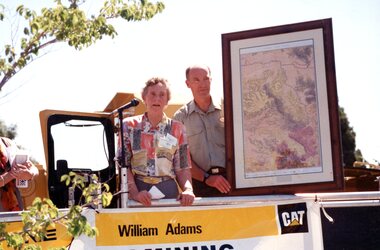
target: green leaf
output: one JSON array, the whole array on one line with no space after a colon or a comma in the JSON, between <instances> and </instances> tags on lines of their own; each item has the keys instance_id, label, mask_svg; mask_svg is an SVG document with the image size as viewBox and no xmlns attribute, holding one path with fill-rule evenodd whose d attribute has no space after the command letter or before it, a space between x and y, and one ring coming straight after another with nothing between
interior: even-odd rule
<instances>
[{"instance_id":1,"label":"green leaf","mask_svg":"<svg viewBox=\"0 0 380 250\"><path fill-rule=\"evenodd\" d=\"M24 10L24 6L23 5L19 5L16 9L16 11L20 14L18 15L22 15Z\"/></svg>"},{"instance_id":2,"label":"green leaf","mask_svg":"<svg viewBox=\"0 0 380 250\"><path fill-rule=\"evenodd\" d=\"M39 27L38 23L35 22L31 24L31 30L32 34L34 34L38 33Z\"/></svg>"},{"instance_id":3,"label":"green leaf","mask_svg":"<svg viewBox=\"0 0 380 250\"><path fill-rule=\"evenodd\" d=\"M77 15L74 15L72 19L72 23L74 27L78 22L78 18Z\"/></svg>"},{"instance_id":4,"label":"green leaf","mask_svg":"<svg viewBox=\"0 0 380 250\"><path fill-rule=\"evenodd\" d=\"M8 45L6 45L5 48L5 55L8 56L11 50L11 47Z\"/></svg>"},{"instance_id":5,"label":"green leaf","mask_svg":"<svg viewBox=\"0 0 380 250\"><path fill-rule=\"evenodd\" d=\"M86 199L86 203L91 203L93 201L93 197L91 196L87 196Z\"/></svg>"},{"instance_id":6,"label":"green leaf","mask_svg":"<svg viewBox=\"0 0 380 250\"><path fill-rule=\"evenodd\" d=\"M24 33L25 35L29 35L29 30L26 26L24 29Z\"/></svg>"},{"instance_id":7,"label":"green leaf","mask_svg":"<svg viewBox=\"0 0 380 250\"><path fill-rule=\"evenodd\" d=\"M112 194L108 192L104 192L101 197L102 202L103 206L104 207L108 207L111 203L113 196Z\"/></svg>"},{"instance_id":8,"label":"green leaf","mask_svg":"<svg viewBox=\"0 0 380 250\"><path fill-rule=\"evenodd\" d=\"M111 189L110 188L108 184L106 183L104 183L103 186L107 192Z\"/></svg>"},{"instance_id":9,"label":"green leaf","mask_svg":"<svg viewBox=\"0 0 380 250\"><path fill-rule=\"evenodd\" d=\"M65 182L66 181L67 183L67 179L68 179L70 183L70 176L68 175L62 175L60 179L60 182Z\"/></svg>"}]
</instances>

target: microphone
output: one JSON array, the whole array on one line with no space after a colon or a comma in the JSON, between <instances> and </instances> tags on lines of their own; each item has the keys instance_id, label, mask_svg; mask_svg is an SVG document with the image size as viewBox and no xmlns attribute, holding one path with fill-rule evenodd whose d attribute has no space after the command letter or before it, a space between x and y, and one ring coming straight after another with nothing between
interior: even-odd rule
<instances>
[{"instance_id":1,"label":"microphone","mask_svg":"<svg viewBox=\"0 0 380 250\"><path fill-rule=\"evenodd\" d=\"M128 103L120 107L112 112L113 113L120 111L122 111L131 107L135 107L136 106L140 103L139 102L138 100L134 98L135 99L133 99Z\"/></svg>"}]
</instances>

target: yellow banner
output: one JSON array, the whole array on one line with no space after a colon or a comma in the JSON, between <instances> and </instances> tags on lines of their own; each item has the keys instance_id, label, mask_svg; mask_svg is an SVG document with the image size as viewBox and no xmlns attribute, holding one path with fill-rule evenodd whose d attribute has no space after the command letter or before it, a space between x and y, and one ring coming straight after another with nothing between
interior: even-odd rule
<instances>
[{"instance_id":1,"label":"yellow banner","mask_svg":"<svg viewBox=\"0 0 380 250\"><path fill-rule=\"evenodd\" d=\"M101 213L95 215L96 226L99 231L99 235L96 239L96 246L110 246L169 243L193 242L217 240L236 239L241 239L254 237L279 235L276 219L276 206L263 206L261 207L239 207L218 209L202 208L194 210L184 210L186 209L166 211L153 209L150 211L137 210L131 209L131 212L115 213Z\"/></svg>"}]
</instances>

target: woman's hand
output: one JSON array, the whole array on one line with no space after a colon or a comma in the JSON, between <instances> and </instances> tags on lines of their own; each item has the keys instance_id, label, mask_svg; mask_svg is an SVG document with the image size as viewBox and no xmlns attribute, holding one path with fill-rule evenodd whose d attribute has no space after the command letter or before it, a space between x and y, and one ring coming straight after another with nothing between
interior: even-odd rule
<instances>
[{"instance_id":1,"label":"woman's hand","mask_svg":"<svg viewBox=\"0 0 380 250\"><path fill-rule=\"evenodd\" d=\"M179 200L182 206L189 206L193 204L195 197L193 191L188 189L188 190L183 191L179 196L178 200Z\"/></svg>"},{"instance_id":2,"label":"woman's hand","mask_svg":"<svg viewBox=\"0 0 380 250\"><path fill-rule=\"evenodd\" d=\"M135 200L141 203L145 206L151 206L152 195L148 192L148 191L144 190L139 192L135 195L134 200Z\"/></svg>"}]
</instances>

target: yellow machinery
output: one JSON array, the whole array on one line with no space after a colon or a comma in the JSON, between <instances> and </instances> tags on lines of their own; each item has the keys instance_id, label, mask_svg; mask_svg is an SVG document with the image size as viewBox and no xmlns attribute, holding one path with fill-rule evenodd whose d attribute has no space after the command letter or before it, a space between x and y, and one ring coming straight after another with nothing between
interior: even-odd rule
<instances>
[{"instance_id":1,"label":"yellow machinery","mask_svg":"<svg viewBox=\"0 0 380 250\"><path fill-rule=\"evenodd\" d=\"M102 182L107 182L110 186L113 192L117 192L120 180L118 178L118 169L115 162L115 158L120 114L124 118L128 116L141 114L146 111L143 102L130 93L117 93L103 111L93 112L62 111L58 110L44 110L40 112L40 118L46 164L45 170L40 165L40 176L30 185L31 189L22 192L26 205L30 204L36 196L43 197L48 197L60 208L66 208L69 200L67 187L60 180L60 176L71 171L77 172L82 174L95 173L98 175ZM170 118L182 104L170 104L165 110L165 112ZM124 108L135 99L139 105L128 108ZM117 207L118 197L116 197L113 207Z\"/></svg>"}]
</instances>

